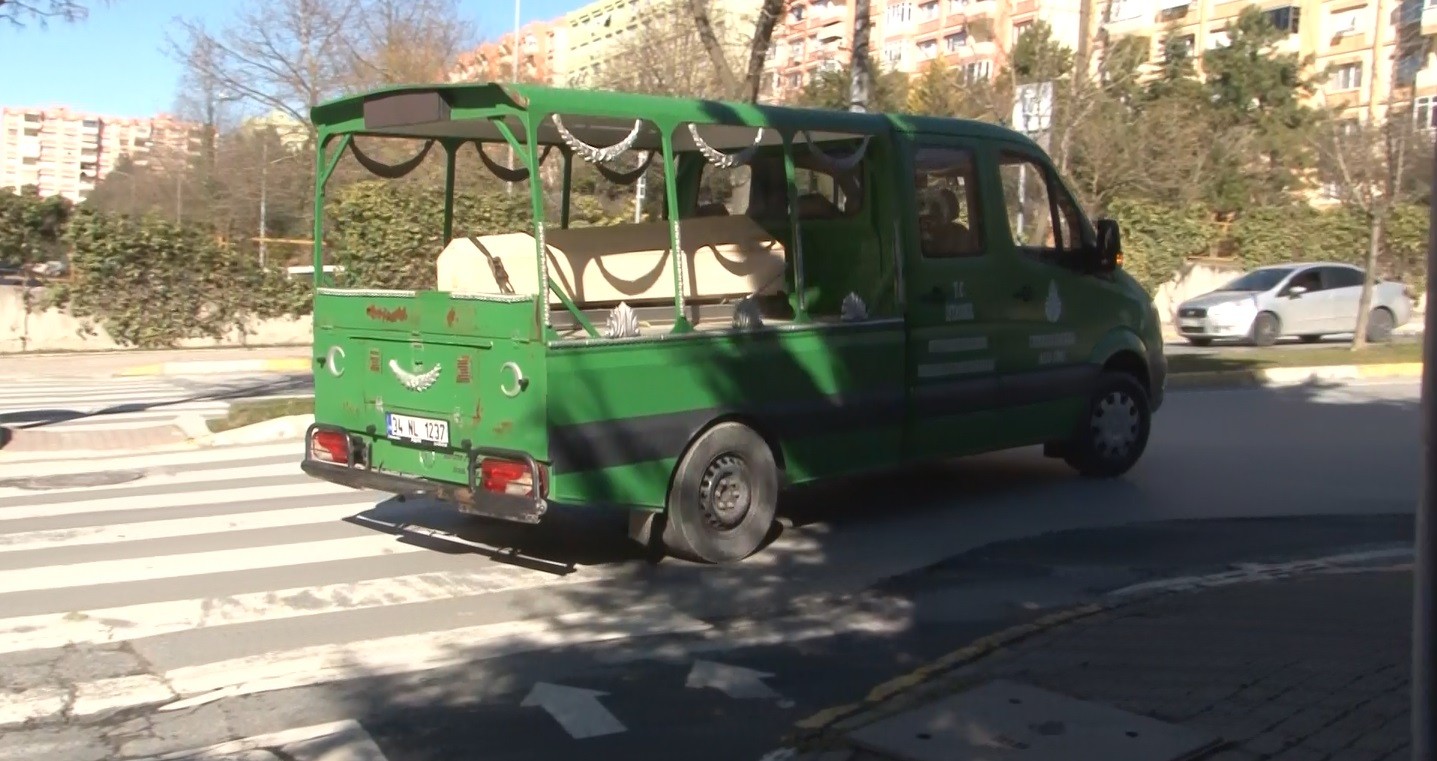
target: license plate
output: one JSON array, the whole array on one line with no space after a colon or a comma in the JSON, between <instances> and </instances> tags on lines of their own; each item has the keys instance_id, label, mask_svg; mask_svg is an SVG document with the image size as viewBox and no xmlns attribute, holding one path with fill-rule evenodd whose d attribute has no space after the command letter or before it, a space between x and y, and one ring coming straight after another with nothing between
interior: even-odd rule
<instances>
[{"instance_id":1,"label":"license plate","mask_svg":"<svg viewBox=\"0 0 1437 761\"><path fill-rule=\"evenodd\" d=\"M387 413L388 438L395 440L403 440L418 443L427 443L449 445L449 431L447 421L443 420Z\"/></svg>"},{"instance_id":2,"label":"license plate","mask_svg":"<svg viewBox=\"0 0 1437 761\"><path fill-rule=\"evenodd\" d=\"M1203 322L1200 320L1185 319L1180 321L1180 327L1202 328Z\"/></svg>"}]
</instances>

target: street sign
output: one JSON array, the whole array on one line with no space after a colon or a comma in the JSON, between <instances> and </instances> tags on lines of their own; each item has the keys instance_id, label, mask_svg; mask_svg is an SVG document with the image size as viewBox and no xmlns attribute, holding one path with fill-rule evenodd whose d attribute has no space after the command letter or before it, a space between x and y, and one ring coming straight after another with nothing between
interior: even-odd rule
<instances>
[{"instance_id":1,"label":"street sign","mask_svg":"<svg viewBox=\"0 0 1437 761\"><path fill-rule=\"evenodd\" d=\"M1018 130L1030 135L1045 132L1051 128L1053 101L1053 83L1049 81L1019 85L1017 89L1017 97L1014 107L1012 122Z\"/></svg>"}]
</instances>

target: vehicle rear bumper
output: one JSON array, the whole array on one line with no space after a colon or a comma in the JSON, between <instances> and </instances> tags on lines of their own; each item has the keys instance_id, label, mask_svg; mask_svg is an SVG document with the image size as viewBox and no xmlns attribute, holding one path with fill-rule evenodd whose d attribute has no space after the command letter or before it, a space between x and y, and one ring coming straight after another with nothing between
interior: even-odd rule
<instances>
[{"instance_id":1,"label":"vehicle rear bumper","mask_svg":"<svg viewBox=\"0 0 1437 761\"><path fill-rule=\"evenodd\" d=\"M316 460L310 456L309 447L310 436L306 436L305 456L301 463L301 470L311 477L352 488L385 492L403 496L426 496L453 504L462 512L491 518L537 525L548 509L547 501L541 496L526 496L489 492L478 487L477 465L480 458L487 455L509 459L520 459L527 462L534 474L533 483L541 483L537 464L529 457L509 452L473 452L470 457L470 484L460 484L374 470L362 464L341 464Z\"/></svg>"}]
</instances>

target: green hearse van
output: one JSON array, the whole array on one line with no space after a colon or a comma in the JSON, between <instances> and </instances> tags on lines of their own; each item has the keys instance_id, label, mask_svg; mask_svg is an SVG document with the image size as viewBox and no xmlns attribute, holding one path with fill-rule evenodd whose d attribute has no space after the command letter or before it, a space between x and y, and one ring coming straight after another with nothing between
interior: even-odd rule
<instances>
[{"instance_id":1,"label":"green hearse van","mask_svg":"<svg viewBox=\"0 0 1437 761\"><path fill-rule=\"evenodd\" d=\"M409 290L314 285L315 423L307 434L304 472L334 483L404 495L426 495L487 518L538 524L551 503L628 509L633 538L693 560L728 563L755 553L770 528L783 487L941 458L1037 444L1088 477L1120 476L1141 457L1166 384L1159 318L1146 292L1122 270L1119 228L1110 220L1089 221L1039 145L1011 129L976 121L801 109L492 83L394 87L329 102L312 109L319 140L315 219L323 220L325 183L346 150L371 173L397 178L437 145L447 162L440 246L415 243L414 258L432 261L434 280ZM473 235L454 214L455 159L473 149L533 207L532 227L505 234ZM633 224L571 225L572 177L582 161L620 185L661 170L662 214ZM359 146L378 137L412 139L417 158L389 166ZM324 272L323 222L316 222L314 272ZM486 157L485 144L514 153L513 166Z\"/></svg>"}]
</instances>

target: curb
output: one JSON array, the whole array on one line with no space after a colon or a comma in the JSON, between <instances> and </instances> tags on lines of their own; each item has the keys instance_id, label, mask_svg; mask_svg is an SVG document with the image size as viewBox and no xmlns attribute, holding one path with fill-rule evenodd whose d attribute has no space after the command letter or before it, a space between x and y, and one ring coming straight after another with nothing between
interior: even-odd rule
<instances>
[{"instance_id":1,"label":"curb","mask_svg":"<svg viewBox=\"0 0 1437 761\"><path fill-rule=\"evenodd\" d=\"M301 414L268 419L252 424L218 432L211 432L198 436L191 436L186 443L200 448L245 445L302 439L305 432L314 420L313 414Z\"/></svg>"},{"instance_id":2,"label":"curb","mask_svg":"<svg viewBox=\"0 0 1437 761\"><path fill-rule=\"evenodd\" d=\"M1311 574L1392 570L1391 565L1359 567L1364 564L1412 558L1413 551L1405 548L1398 550L1376 550L1271 564L1239 564L1237 570L1196 577L1182 577L1147 582L1104 593L1097 601L1058 610L1025 624L1016 625L975 640L912 671L874 686L861 701L827 708L794 723L794 728L780 742L780 746L763 757L764 761L820 759L823 752L850 748L842 734L934 699L942 688L953 685L939 681L954 678L960 670L1000 651L1041 634L1092 617L1174 595L1238 584L1286 579ZM1351 572L1344 567L1359 565Z\"/></svg>"},{"instance_id":3,"label":"curb","mask_svg":"<svg viewBox=\"0 0 1437 761\"><path fill-rule=\"evenodd\" d=\"M1422 376L1424 363L1380 363L1376 364L1262 368L1249 370L1207 371L1169 374L1167 386L1169 390L1189 388L1209 388L1217 386L1278 386L1295 385L1316 381L1341 381L1375 379L1418 378Z\"/></svg>"},{"instance_id":4,"label":"curb","mask_svg":"<svg viewBox=\"0 0 1437 761\"><path fill-rule=\"evenodd\" d=\"M274 359L252 360L177 361L131 367L116 372L115 376L126 377L147 376L220 374L253 372L258 373L299 373L312 371L313 361L310 357L289 357Z\"/></svg>"}]
</instances>

